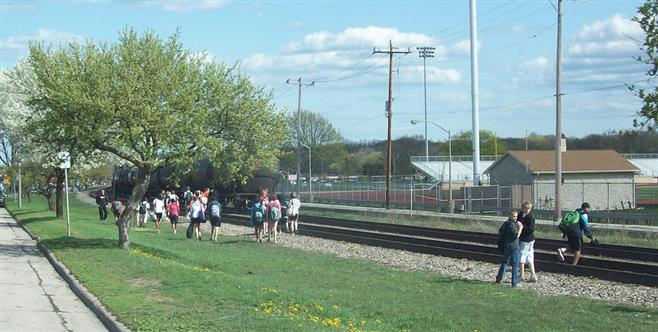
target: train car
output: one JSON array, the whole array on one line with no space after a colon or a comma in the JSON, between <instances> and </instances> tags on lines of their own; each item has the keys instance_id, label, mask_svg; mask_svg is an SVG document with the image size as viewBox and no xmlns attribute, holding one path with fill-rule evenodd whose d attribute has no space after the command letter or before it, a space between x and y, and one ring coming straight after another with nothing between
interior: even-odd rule
<instances>
[{"instance_id":1,"label":"train car","mask_svg":"<svg viewBox=\"0 0 658 332\"><path fill-rule=\"evenodd\" d=\"M275 189L278 183L280 175L265 167L261 167L253 172L250 180L243 184L237 183L221 185L220 173L210 163L206 158L195 164L187 174L173 166L167 166L160 169L152 175L146 196L155 197L163 190L173 191L181 195L188 185L193 191L209 188L217 192L225 205L232 201L237 208L243 208L247 206L248 202L253 200L262 189ZM112 188L115 195L121 199L127 199L131 194L138 176L138 168L123 166L115 168L113 173Z\"/></svg>"}]
</instances>

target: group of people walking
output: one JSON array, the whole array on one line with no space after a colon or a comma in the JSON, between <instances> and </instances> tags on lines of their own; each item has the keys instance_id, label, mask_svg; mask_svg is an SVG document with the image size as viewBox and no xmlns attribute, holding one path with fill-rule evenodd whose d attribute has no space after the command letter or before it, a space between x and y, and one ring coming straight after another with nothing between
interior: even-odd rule
<instances>
[{"instance_id":1,"label":"group of people walking","mask_svg":"<svg viewBox=\"0 0 658 332\"><path fill-rule=\"evenodd\" d=\"M201 225L209 221L211 225L211 241L217 241L220 232L222 207L218 193L207 188L203 191L199 190L192 192L188 186L181 199L174 191L163 191L150 201L147 197L143 198L135 212L133 219L137 221L138 227L145 227L149 219L153 220L157 234L161 232L161 222L165 219L169 220L173 234L177 234L177 226L182 215L189 218L195 240L202 240ZM291 199L287 202L283 194L269 194L266 188L259 195L250 210L250 222L254 227L257 241L261 243L267 227L267 240L277 243L278 222L285 219L286 231L294 235L298 229L299 210L301 205L296 193L291 193ZM109 200L104 190L100 190L95 198L101 222L107 219L107 207ZM117 222L123 210L123 206L120 200L114 199L111 203L111 209Z\"/></svg>"},{"instance_id":2,"label":"group of people walking","mask_svg":"<svg viewBox=\"0 0 658 332\"><path fill-rule=\"evenodd\" d=\"M535 219L532 213L532 203L525 201L520 212L514 209L508 210L508 218L500 227L498 231L499 235L498 246L504 257L495 279L496 283L502 283L508 266L511 268L511 287L517 287L520 282L525 280L525 266L528 265L531 276L529 282L539 281L534 267ZM576 210L578 219L570 229L563 229L562 236L567 238L568 248L561 248L557 249L559 260L565 262L564 253L571 250L574 254L573 265L577 265L581 256L583 232L591 241L595 241L589 229L589 219L590 205L586 201Z\"/></svg>"},{"instance_id":3,"label":"group of people walking","mask_svg":"<svg viewBox=\"0 0 658 332\"><path fill-rule=\"evenodd\" d=\"M273 193L269 194L267 190L262 190L260 196L251 208L250 215L250 221L253 226L257 242L261 243L266 229L267 229L267 241L269 242L273 239L273 243L277 243L277 235L279 227L279 221L285 220L286 226L286 231L294 236L298 229L299 210L301 206L301 202L298 198L296 193L291 193L291 199L288 201L285 200L285 196L281 194L277 195Z\"/></svg>"}]
</instances>

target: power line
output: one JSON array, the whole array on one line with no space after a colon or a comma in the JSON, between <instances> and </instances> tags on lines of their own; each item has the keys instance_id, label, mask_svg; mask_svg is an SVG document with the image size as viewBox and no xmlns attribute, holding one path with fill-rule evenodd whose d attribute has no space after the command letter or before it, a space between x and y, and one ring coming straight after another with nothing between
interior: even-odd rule
<instances>
[{"instance_id":1,"label":"power line","mask_svg":"<svg viewBox=\"0 0 658 332\"><path fill-rule=\"evenodd\" d=\"M478 29L478 33L485 33L493 30L509 23L517 21L521 19L529 17L540 13L550 9L550 7L543 7L543 8L517 16L506 21L487 27L480 29ZM445 39L443 43L448 44L457 41L465 37L462 35L458 35L457 37ZM466 32L468 29L464 29L459 32ZM455 33L450 35L456 35Z\"/></svg>"},{"instance_id":2,"label":"power line","mask_svg":"<svg viewBox=\"0 0 658 332\"><path fill-rule=\"evenodd\" d=\"M335 79L327 80L317 80L314 82L319 83L327 83L340 81L355 78L361 76L362 76L373 71L385 67L383 66L376 66L385 58L381 58L371 65L354 73L344 77Z\"/></svg>"},{"instance_id":3,"label":"power line","mask_svg":"<svg viewBox=\"0 0 658 332\"><path fill-rule=\"evenodd\" d=\"M370 58L373 54L371 53L366 57L355 63L335 73L324 76L313 80L314 81L319 82L327 79L333 76L337 76L342 73L346 72L355 67L363 63Z\"/></svg>"},{"instance_id":4,"label":"power line","mask_svg":"<svg viewBox=\"0 0 658 332\"><path fill-rule=\"evenodd\" d=\"M454 28L462 25L469 22L469 20L462 20L455 24L446 27L434 32L428 34L428 36L437 35L443 32L448 31ZM484 17L491 13L500 9L515 1L511 0L497 7L495 7L489 10L478 15L478 18ZM462 31L464 30L459 30Z\"/></svg>"}]
</instances>

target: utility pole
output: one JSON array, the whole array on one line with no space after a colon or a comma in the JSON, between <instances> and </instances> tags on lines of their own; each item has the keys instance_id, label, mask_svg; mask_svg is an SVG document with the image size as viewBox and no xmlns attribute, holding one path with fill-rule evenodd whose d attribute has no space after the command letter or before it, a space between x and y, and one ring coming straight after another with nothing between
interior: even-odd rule
<instances>
[{"instance_id":1,"label":"utility pole","mask_svg":"<svg viewBox=\"0 0 658 332\"><path fill-rule=\"evenodd\" d=\"M478 67L477 27L476 0L470 0L470 41L471 63L471 79L472 101L472 122L473 176L473 186L480 186L480 181L479 165L480 159L479 118L479 98Z\"/></svg>"},{"instance_id":2,"label":"utility pole","mask_svg":"<svg viewBox=\"0 0 658 332\"><path fill-rule=\"evenodd\" d=\"M434 57L434 53L435 47L416 47L419 53L419 57L423 58L424 78L424 119L425 149L426 161L429 161L429 150L428 137L427 122L428 124L427 115L427 99L426 76L426 58L430 58Z\"/></svg>"},{"instance_id":3,"label":"utility pole","mask_svg":"<svg viewBox=\"0 0 658 332\"><path fill-rule=\"evenodd\" d=\"M297 127L297 135L296 158L296 191L299 195L301 192L301 185L300 181L301 167L301 136L302 132L301 127L301 96L302 86L314 86L314 80L310 83L303 83L301 76L296 81L286 80L286 83L296 85L298 86L298 99L297 118L298 122ZM308 179L309 183L310 185L310 179Z\"/></svg>"},{"instance_id":4,"label":"utility pole","mask_svg":"<svg viewBox=\"0 0 658 332\"><path fill-rule=\"evenodd\" d=\"M380 53L384 53L389 54L389 70L388 93L387 109L386 115L388 119L387 151L387 163L386 186L386 209L390 209L390 189L391 185L392 147L392 142L391 138L392 134L392 81L393 54L407 54L411 53L410 49L403 51L398 51L392 47L392 41L389 41L389 50L387 51L373 49L373 54Z\"/></svg>"},{"instance_id":5,"label":"utility pole","mask_svg":"<svg viewBox=\"0 0 658 332\"><path fill-rule=\"evenodd\" d=\"M555 170L555 205L554 216L556 221L561 219L561 198L562 172L561 167L562 139L561 116L561 61L562 27L562 0L558 0L557 15L557 41L556 64L556 125L555 148L556 161Z\"/></svg>"}]
</instances>

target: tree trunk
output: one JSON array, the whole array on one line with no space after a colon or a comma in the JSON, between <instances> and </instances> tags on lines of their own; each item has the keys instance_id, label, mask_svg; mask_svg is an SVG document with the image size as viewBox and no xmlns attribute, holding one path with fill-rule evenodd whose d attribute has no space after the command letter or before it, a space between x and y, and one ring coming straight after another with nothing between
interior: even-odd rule
<instances>
[{"instance_id":1,"label":"tree trunk","mask_svg":"<svg viewBox=\"0 0 658 332\"><path fill-rule=\"evenodd\" d=\"M44 195L47 201L48 210L51 211L55 210L54 209L52 199L52 194L50 190L51 189L49 189L42 194Z\"/></svg>"},{"instance_id":2,"label":"tree trunk","mask_svg":"<svg viewBox=\"0 0 658 332\"><path fill-rule=\"evenodd\" d=\"M64 170L59 168L55 168L56 180L56 197L55 201L56 213L56 217L63 220L64 215L63 210L63 206L64 182Z\"/></svg>"},{"instance_id":3,"label":"tree trunk","mask_svg":"<svg viewBox=\"0 0 658 332\"><path fill-rule=\"evenodd\" d=\"M129 198L125 205L124 209L119 218L118 224L119 238L118 245L123 248L128 248L130 243L129 238L129 224L134 211L141 201L148 189L152 171L149 169L145 169L139 168L137 178L135 182L135 185Z\"/></svg>"}]
</instances>

